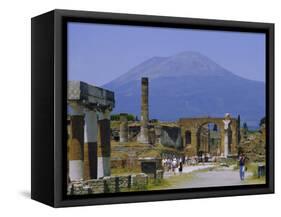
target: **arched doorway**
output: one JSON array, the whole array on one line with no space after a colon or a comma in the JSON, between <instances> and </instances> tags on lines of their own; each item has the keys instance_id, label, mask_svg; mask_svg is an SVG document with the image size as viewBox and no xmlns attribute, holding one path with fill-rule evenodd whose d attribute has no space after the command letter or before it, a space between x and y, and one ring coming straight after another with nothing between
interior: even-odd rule
<instances>
[{"instance_id":1,"label":"arched doorway","mask_svg":"<svg viewBox=\"0 0 281 217\"><path fill-rule=\"evenodd\" d=\"M190 130L186 130L185 133L185 145L190 145L192 142L191 131Z\"/></svg>"},{"instance_id":2,"label":"arched doorway","mask_svg":"<svg viewBox=\"0 0 281 217\"><path fill-rule=\"evenodd\" d=\"M203 151L211 154L214 156L226 157L233 156L237 155L238 135L237 130L237 119L233 118L229 116L219 118L215 117L211 117L187 118L181 118L179 121L179 125L182 130L182 137L185 147L186 154L189 156L194 156L198 155L199 151ZM208 126L211 130L209 139L206 135L206 130L208 133L208 127L205 126L209 124L214 126Z\"/></svg>"},{"instance_id":3,"label":"arched doorway","mask_svg":"<svg viewBox=\"0 0 281 217\"><path fill-rule=\"evenodd\" d=\"M198 129L196 137L197 137L197 154L199 157L206 156L210 157L215 156L219 156L221 152L221 131L222 129L215 123L205 123L201 125Z\"/></svg>"}]
</instances>

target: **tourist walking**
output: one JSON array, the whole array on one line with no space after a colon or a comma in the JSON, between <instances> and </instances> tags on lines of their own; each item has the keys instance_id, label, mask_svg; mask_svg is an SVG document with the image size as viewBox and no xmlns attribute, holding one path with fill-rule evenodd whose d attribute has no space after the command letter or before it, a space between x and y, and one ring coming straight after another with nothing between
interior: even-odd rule
<instances>
[{"instance_id":1,"label":"tourist walking","mask_svg":"<svg viewBox=\"0 0 281 217\"><path fill-rule=\"evenodd\" d=\"M177 167L177 161L175 157L172 162L172 170L175 176L176 171L175 173L175 171Z\"/></svg>"},{"instance_id":2,"label":"tourist walking","mask_svg":"<svg viewBox=\"0 0 281 217\"><path fill-rule=\"evenodd\" d=\"M183 163L181 161L179 164L179 170L180 176L182 173L183 167Z\"/></svg>"},{"instance_id":3,"label":"tourist walking","mask_svg":"<svg viewBox=\"0 0 281 217\"><path fill-rule=\"evenodd\" d=\"M240 169L239 170L240 176L240 180L243 181L245 177L245 164L246 158L244 154L240 154L238 161L239 161L239 165Z\"/></svg>"}]
</instances>

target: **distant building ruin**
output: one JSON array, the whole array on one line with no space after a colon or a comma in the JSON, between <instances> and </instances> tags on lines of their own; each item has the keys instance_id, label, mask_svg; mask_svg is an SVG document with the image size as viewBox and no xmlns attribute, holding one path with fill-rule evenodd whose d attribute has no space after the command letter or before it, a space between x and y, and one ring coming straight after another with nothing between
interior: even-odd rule
<instances>
[{"instance_id":1,"label":"distant building ruin","mask_svg":"<svg viewBox=\"0 0 281 217\"><path fill-rule=\"evenodd\" d=\"M233 118L227 113L224 118L201 117L197 118L181 118L178 123L181 129L181 133L183 140L183 145L188 151L189 155L197 155L201 151L205 153L210 152L210 148L207 144L209 143L209 136L211 135L206 135L206 131L203 127L205 124L212 123L216 125L219 130L220 136L220 143L218 149L217 155L225 157L232 156L230 155L237 156L238 136L238 123L237 119ZM215 137L219 136L216 133ZM201 135L203 131L203 137Z\"/></svg>"}]
</instances>

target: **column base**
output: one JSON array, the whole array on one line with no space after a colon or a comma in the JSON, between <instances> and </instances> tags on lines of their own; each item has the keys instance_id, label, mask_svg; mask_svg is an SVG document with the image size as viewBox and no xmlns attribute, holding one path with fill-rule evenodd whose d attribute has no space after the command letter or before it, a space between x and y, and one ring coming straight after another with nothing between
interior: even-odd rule
<instances>
[{"instance_id":1,"label":"column base","mask_svg":"<svg viewBox=\"0 0 281 217\"><path fill-rule=\"evenodd\" d=\"M112 175L111 174L111 170L110 157L98 157L98 171L97 178L108 176Z\"/></svg>"},{"instance_id":2,"label":"column base","mask_svg":"<svg viewBox=\"0 0 281 217\"><path fill-rule=\"evenodd\" d=\"M143 136L145 135L141 134L137 137L137 141L140 143L145 144L149 144L150 143L148 137L149 136Z\"/></svg>"},{"instance_id":3,"label":"column base","mask_svg":"<svg viewBox=\"0 0 281 217\"><path fill-rule=\"evenodd\" d=\"M69 177L71 181L78 181L82 179L83 179L83 161L81 160L69 160Z\"/></svg>"}]
</instances>

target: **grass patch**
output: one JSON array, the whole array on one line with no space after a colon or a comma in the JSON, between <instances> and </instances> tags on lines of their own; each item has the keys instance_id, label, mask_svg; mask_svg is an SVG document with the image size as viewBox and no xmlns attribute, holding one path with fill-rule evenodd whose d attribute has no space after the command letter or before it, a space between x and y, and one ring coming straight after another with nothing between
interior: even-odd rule
<instances>
[{"instance_id":1,"label":"grass patch","mask_svg":"<svg viewBox=\"0 0 281 217\"><path fill-rule=\"evenodd\" d=\"M266 180L265 177L261 177L259 178L251 176L252 177L247 177L245 180L245 184L266 184Z\"/></svg>"},{"instance_id":2,"label":"grass patch","mask_svg":"<svg viewBox=\"0 0 281 217\"><path fill-rule=\"evenodd\" d=\"M245 184L265 184L266 182L266 177L264 176L259 178L258 175L258 163L256 162L252 162L250 163L246 163L246 168L247 168L246 172L249 172L253 175L246 177L245 182ZM234 168L234 170L238 170L239 169L239 165L237 164Z\"/></svg>"},{"instance_id":3,"label":"grass patch","mask_svg":"<svg viewBox=\"0 0 281 217\"><path fill-rule=\"evenodd\" d=\"M179 186L183 183L187 181L192 180L193 176L193 174L192 173L188 173L186 174L181 174L171 175L171 176L161 180L150 180L147 187L147 190L158 190L167 189L171 189L172 186Z\"/></svg>"},{"instance_id":4,"label":"grass patch","mask_svg":"<svg viewBox=\"0 0 281 217\"><path fill-rule=\"evenodd\" d=\"M137 167L133 167L135 168L111 168L111 174L114 175L130 175L134 173L141 173L141 169Z\"/></svg>"},{"instance_id":5,"label":"grass patch","mask_svg":"<svg viewBox=\"0 0 281 217\"><path fill-rule=\"evenodd\" d=\"M250 163L246 165L247 169L247 171L252 173L252 176L246 178L245 182L248 184L265 184L266 182L266 178L265 176L261 177L258 177L258 163L254 162Z\"/></svg>"}]
</instances>

